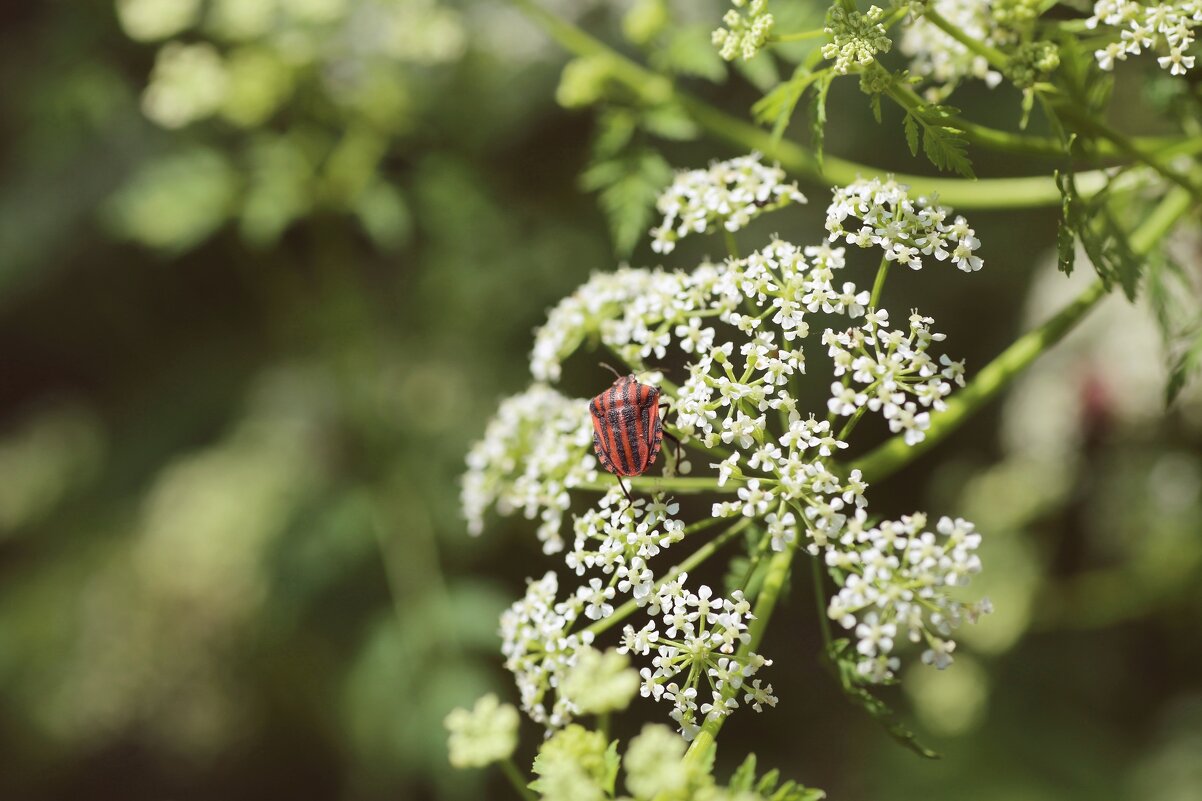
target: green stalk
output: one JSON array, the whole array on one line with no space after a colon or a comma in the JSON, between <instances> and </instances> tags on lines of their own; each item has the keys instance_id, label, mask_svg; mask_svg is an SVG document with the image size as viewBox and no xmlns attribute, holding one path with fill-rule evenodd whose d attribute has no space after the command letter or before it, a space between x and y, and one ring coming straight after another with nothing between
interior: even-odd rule
<instances>
[{"instance_id":1,"label":"green stalk","mask_svg":"<svg viewBox=\"0 0 1202 801\"><path fill-rule=\"evenodd\" d=\"M772 134L673 87L670 81L621 55L599 40L541 8L531 0L511 0L530 18L567 50L579 56L604 56L611 59L617 77L644 95L664 100L675 100L695 122L716 137L744 151L757 150L770 156L792 173L806 176L830 185L847 184L860 178L885 172L879 168L828 155L821 166L811 153L796 143L787 140L775 141ZM919 194L937 193L944 203L962 208L1008 209L1058 205L1061 201L1060 191L1051 177L1043 176L965 180L895 173L895 178ZM1108 176L1103 170L1076 174L1078 190L1083 197L1095 194L1107 184Z\"/></svg>"},{"instance_id":2,"label":"green stalk","mask_svg":"<svg viewBox=\"0 0 1202 801\"><path fill-rule=\"evenodd\" d=\"M952 24L929 5L923 17L957 41L964 45L968 50L985 58L992 67L1004 73L1008 66L1008 57L1000 51L987 44L981 40L972 38L959 28Z\"/></svg>"},{"instance_id":3,"label":"green stalk","mask_svg":"<svg viewBox=\"0 0 1202 801\"><path fill-rule=\"evenodd\" d=\"M666 477L641 475L622 479L629 483L630 489L651 493L659 491L667 491L685 494L696 494L705 492L724 493L730 494L736 492L738 487L731 484L731 482L741 482L741 479L731 478L725 487L720 487L716 477ZM612 488L613 482L602 480L582 482L570 488L605 492Z\"/></svg>"},{"instance_id":4,"label":"green stalk","mask_svg":"<svg viewBox=\"0 0 1202 801\"><path fill-rule=\"evenodd\" d=\"M1070 332L1106 294L1108 288L1099 280L1090 285L1081 295L1044 324L1022 336L979 372L972 382L949 399L945 410L934 414L924 440L913 446L907 445L901 435L895 436L865 456L851 464L848 469L861 469L867 481L878 481L887 477L944 439L982 406L994 397L1040 355ZM1130 242L1136 255L1146 255L1189 209L1192 201L1190 193L1183 188L1174 188L1131 235Z\"/></svg>"},{"instance_id":5,"label":"green stalk","mask_svg":"<svg viewBox=\"0 0 1202 801\"><path fill-rule=\"evenodd\" d=\"M713 539L701 546L698 550L668 571L655 585L656 590L682 573L690 571L705 561L724 545L743 531L754 522L749 518L744 518L727 529ZM632 598L615 609L613 614L588 626L585 630L595 635L602 633L631 615L639 608L637 604ZM686 528L686 533L691 529L696 530L720 522L723 518L711 518Z\"/></svg>"},{"instance_id":6,"label":"green stalk","mask_svg":"<svg viewBox=\"0 0 1202 801\"><path fill-rule=\"evenodd\" d=\"M520 797L527 801L537 801L537 797L533 791L528 788L526 779L511 757L499 763L501 769Z\"/></svg>"},{"instance_id":7,"label":"green stalk","mask_svg":"<svg viewBox=\"0 0 1202 801\"><path fill-rule=\"evenodd\" d=\"M774 553L769 563L762 587L753 609L754 618L749 627L749 640L737 650L740 657L744 657L758 647L789 575L795 550L790 548ZM717 735L727 716L707 719L686 753L685 760L697 764L704 764L714 746ZM723 694L724 698L733 697L738 691L726 686Z\"/></svg>"}]
</instances>

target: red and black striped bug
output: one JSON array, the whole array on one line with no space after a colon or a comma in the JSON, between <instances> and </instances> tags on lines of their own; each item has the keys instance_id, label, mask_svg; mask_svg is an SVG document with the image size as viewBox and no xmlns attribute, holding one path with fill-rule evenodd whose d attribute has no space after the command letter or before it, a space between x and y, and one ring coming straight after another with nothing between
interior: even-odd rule
<instances>
[{"instance_id":1,"label":"red and black striped bug","mask_svg":"<svg viewBox=\"0 0 1202 801\"><path fill-rule=\"evenodd\" d=\"M656 387L639 382L634 375L623 376L610 367L617 377L611 387L594 397L589 404L594 430L594 449L604 468L618 476L619 485L630 501L630 495L620 477L641 475L653 464L660 450L665 434L660 417L660 390Z\"/></svg>"}]
</instances>

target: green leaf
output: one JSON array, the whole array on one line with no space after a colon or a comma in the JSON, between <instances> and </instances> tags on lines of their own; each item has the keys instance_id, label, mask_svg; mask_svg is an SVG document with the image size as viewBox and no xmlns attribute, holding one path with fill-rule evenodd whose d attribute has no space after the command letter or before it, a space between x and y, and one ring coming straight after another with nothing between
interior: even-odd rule
<instances>
[{"instance_id":1,"label":"green leaf","mask_svg":"<svg viewBox=\"0 0 1202 801\"><path fill-rule=\"evenodd\" d=\"M1075 211L1073 186L1069 176L1064 175L1056 170L1054 177L1060 190L1062 198L1061 216L1058 222L1057 235L1057 261L1058 269L1066 275L1071 275L1074 267L1076 251L1075 242L1076 238L1073 224Z\"/></svg>"},{"instance_id":2,"label":"green leaf","mask_svg":"<svg viewBox=\"0 0 1202 801\"><path fill-rule=\"evenodd\" d=\"M672 169L659 153L646 147L624 155L597 162L590 166L581 177L582 186L587 190L599 192L600 205L608 221L616 252L621 256L628 256L638 241L649 229L656 200L660 192L672 180Z\"/></svg>"},{"instance_id":3,"label":"green leaf","mask_svg":"<svg viewBox=\"0 0 1202 801\"><path fill-rule=\"evenodd\" d=\"M1165 400L1166 406L1172 404L1187 385L1197 374L1202 366L1202 330L1195 337L1171 364L1169 378L1165 392Z\"/></svg>"},{"instance_id":4,"label":"green leaf","mask_svg":"<svg viewBox=\"0 0 1202 801\"><path fill-rule=\"evenodd\" d=\"M745 759L736 770L729 782L728 789L738 792L750 792L755 780L757 758L754 753L749 753Z\"/></svg>"},{"instance_id":5,"label":"green leaf","mask_svg":"<svg viewBox=\"0 0 1202 801\"><path fill-rule=\"evenodd\" d=\"M653 49L648 58L650 65L658 72L703 78L715 83L722 83L727 77L727 66L711 42L711 26L703 25L677 29L668 34L661 44Z\"/></svg>"},{"instance_id":6,"label":"green leaf","mask_svg":"<svg viewBox=\"0 0 1202 801\"><path fill-rule=\"evenodd\" d=\"M958 113L957 109L947 106L936 105L927 107L921 110L920 122L923 127L923 150L930 161L941 170L953 171L967 178L975 178L970 161L967 156L967 143L960 130L948 124L947 120Z\"/></svg>"},{"instance_id":7,"label":"green leaf","mask_svg":"<svg viewBox=\"0 0 1202 801\"><path fill-rule=\"evenodd\" d=\"M791 780L787 781L778 787L780 773L778 769L773 769L767 772L757 781L755 775L757 761L754 753L750 753L731 777L726 789L733 794L747 794L771 801L819 801L825 798L825 791L807 788Z\"/></svg>"},{"instance_id":8,"label":"green leaf","mask_svg":"<svg viewBox=\"0 0 1202 801\"><path fill-rule=\"evenodd\" d=\"M663 104L644 110L641 121L645 130L657 136L667 139L678 141L686 141L696 139L700 133L700 128L677 102Z\"/></svg>"},{"instance_id":9,"label":"green leaf","mask_svg":"<svg viewBox=\"0 0 1202 801\"><path fill-rule=\"evenodd\" d=\"M631 141L638 127L638 117L632 109L610 107L599 116L593 148L594 160L599 161L613 157L623 150Z\"/></svg>"},{"instance_id":10,"label":"green leaf","mask_svg":"<svg viewBox=\"0 0 1202 801\"><path fill-rule=\"evenodd\" d=\"M1150 262L1146 277L1147 297L1159 327L1168 365L1168 378L1165 389L1165 404L1170 406L1202 369L1202 291L1184 268L1161 253Z\"/></svg>"},{"instance_id":11,"label":"green leaf","mask_svg":"<svg viewBox=\"0 0 1202 801\"><path fill-rule=\"evenodd\" d=\"M801 98L808 87L822 76L823 71L815 72L810 70L806 64L800 64L796 69L791 79L775 87L754 104L752 111L754 119L761 124L771 124L773 128L772 133L773 144L779 143L783 136Z\"/></svg>"},{"instance_id":12,"label":"green leaf","mask_svg":"<svg viewBox=\"0 0 1202 801\"><path fill-rule=\"evenodd\" d=\"M604 755L604 769L605 771L602 784L608 795L613 796L620 765L620 757L618 753L618 740L615 739L609 743Z\"/></svg>"},{"instance_id":13,"label":"green leaf","mask_svg":"<svg viewBox=\"0 0 1202 801\"><path fill-rule=\"evenodd\" d=\"M850 641L846 639L839 639L832 643L827 655L835 669L846 697L864 710L883 727L887 734L900 744L920 756L930 759L939 758L939 754L918 742L917 735L901 723L894 712L886 703L863 687L856 666L856 660Z\"/></svg>"},{"instance_id":14,"label":"green leaf","mask_svg":"<svg viewBox=\"0 0 1202 801\"><path fill-rule=\"evenodd\" d=\"M907 113L903 120L904 129L906 141L912 156L917 156L919 144L919 124L913 114Z\"/></svg>"},{"instance_id":15,"label":"green leaf","mask_svg":"<svg viewBox=\"0 0 1202 801\"><path fill-rule=\"evenodd\" d=\"M879 93L870 95L870 108L873 114L875 120L878 124L882 124L882 115L881 96Z\"/></svg>"},{"instance_id":16,"label":"green leaf","mask_svg":"<svg viewBox=\"0 0 1202 801\"><path fill-rule=\"evenodd\" d=\"M822 170L825 126L827 121L826 106L827 95L834 77L833 73L823 72L816 84L816 91L813 103L811 107L812 127L812 147L818 167Z\"/></svg>"}]
</instances>

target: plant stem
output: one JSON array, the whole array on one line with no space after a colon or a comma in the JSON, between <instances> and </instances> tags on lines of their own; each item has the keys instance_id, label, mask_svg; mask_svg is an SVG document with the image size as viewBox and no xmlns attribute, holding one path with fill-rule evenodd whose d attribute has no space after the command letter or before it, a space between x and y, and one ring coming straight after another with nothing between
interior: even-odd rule
<instances>
[{"instance_id":1,"label":"plant stem","mask_svg":"<svg viewBox=\"0 0 1202 801\"><path fill-rule=\"evenodd\" d=\"M686 494L695 494L705 492L725 493L730 494L736 492L738 487L730 484L742 480L732 477L726 486L720 488L716 477L668 477L643 475L623 478L622 480L629 483L631 489L651 493L658 491L668 491ZM570 488L605 492L612 488L612 482L602 479L595 481L584 481Z\"/></svg>"},{"instance_id":2,"label":"plant stem","mask_svg":"<svg viewBox=\"0 0 1202 801\"><path fill-rule=\"evenodd\" d=\"M824 591L824 574L821 555L812 557L812 569L814 589L814 594L820 627L826 653L829 656L833 648L833 636L829 620L827 601Z\"/></svg>"},{"instance_id":3,"label":"plant stem","mask_svg":"<svg viewBox=\"0 0 1202 801\"><path fill-rule=\"evenodd\" d=\"M1004 72L1008 66L1008 57L1000 51L987 44L983 41L969 36L962 30L948 21L932 7L928 6L924 18L965 46L968 50L985 58L989 64L999 71Z\"/></svg>"},{"instance_id":4,"label":"plant stem","mask_svg":"<svg viewBox=\"0 0 1202 801\"><path fill-rule=\"evenodd\" d=\"M749 627L749 640L739 648L739 655L744 658L759 645L789 575L795 550L790 547L774 553L769 563L762 588L755 603L753 612L755 616ZM704 763L715 743L716 737L727 716L706 718L700 730L687 751L685 759L697 764ZM731 698L737 693L736 689L728 686L723 689L723 698Z\"/></svg>"},{"instance_id":5,"label":"plant stem","mask_svg":"<svg viewBox=\"0 0 1202 801\"><path fill-rule=\"evenodd\" d=\"M541 8L531 0L511 0L530 18L566 49L579 56L602 55L613 60L615 76L643 94L663 95L664 101L675 100L695 122L716 137L745 151L758 150L778 161L790 172L809 177L830 185L851 183L860 177L885 172L879 168L827 155L821 167L811 153L796 143L786 140L775 141L771 133L674 88L666 79L619 54L599 40ZM1058 205L1062 200L1054 179L1046 176L965 180L895 173L895 178L919 195L937 193L946 204L963 208L1011 209ZM1110 178L1104 170L1076 174L1079 195L1090 196L1101 190Z\"/></svg>"},{"instance_id":6,"label":"plant stem","mask_svg":"<svg viewBox=\"0 0 1202 801\"><path fill-rule=\"evenodd\" d=\"M879 482L941 441L1002 389L1041 354L1065 336L1107 293L1107 286L1099 279L1087 288L1081 295L1044 324L1022 336L979 372L972 382L948 401L945 411L934 414L924 440L913 446L907 445L901 435L895 436L862 458L852 463L848 469L862 469L866 480ZM1192 199L1188 190L1174 187L1131 235L1129 240L1136 255L1146 255L1190 208Z\"/></svg>"},{"instance_id":7,"label":"plant stem","mask_svg":"<svg viewBox=\"0 0 1202 801\"><path fill-rule=\"evenodd\" d=\"M526 779L511 757L499 763L503 772L521 798L525 799L525 801L537 801L537 797L533 791L528 788Z\"/></svg>"},{"instance_id":8,"label":"plant stem","mask_svg":"<svg viewBox=\"0 0 1202 801\"><path fill-rule=\"evenodd\" d=\"M736 260L740 258L738 246L736 238L733 232L724 229L724 237L726 246L730 257Z\"/></svg>"},{"instance_id":9,"label":"plant stem","mask_svg":"<svg viewBox=\"0 0 1202 801\"><path fill-rule=\"evenodd\" d=\"M889 259L883 257L879 265L872 290L869 302L869 307L873 309L877 309L887 277L891 263Z\"/></svg>"},{"instance_id":10,"label":"plant stem","mask_svg":"<svg viewBox=\"0 0 1202 801\"><path fill-rule=\"evenodd\" d=\"M826 32L824 28L819 28L806 31L771 36L768 40L770 44L780 44L819 38L825 36Z\"/></svg>"},{"instance_id":11,"label":"plant stem","mask_svg":"<svg viewBox=\"0 0 1202 801\"><path fill-rule=\"evenodd\" d=\"M724 545L747 528L754 521L745 517L702 546L698 550L668 571L655 585L656 590L682 573L689 571L705 561ZM604 632L635 612L638 608L638 604L632 598L616 608L613 614L588 626L585 630L595 635ZM710 518L686 528L686 532L719 523L723 518Z\"/></svg>"}]
</instances>

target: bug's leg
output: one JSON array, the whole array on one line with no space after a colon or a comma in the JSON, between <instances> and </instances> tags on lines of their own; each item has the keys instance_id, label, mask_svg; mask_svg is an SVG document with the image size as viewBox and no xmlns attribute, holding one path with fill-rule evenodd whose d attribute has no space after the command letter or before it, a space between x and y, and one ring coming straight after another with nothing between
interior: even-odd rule
<instances>
[{"instance_id":1,"label":"bug's leg","mask_svg":"<svg viewBox=\"0 0 1202 801\"><path fill-rule=\"evenodd\" d=\"M672 474L676 474L680 461L680 451L682 444L679 438L670 432L663 430L662 434L664 438L672 442L674 446L672 449Z\"/></svg>"},{"instance_id":2,"label":"bug's leg","mask_svg":"<svg viewBox=\"0 0 1202 801\"><path fill-rule=\"evenodd\" d=\"M615 474L620 487L627 500L627 504L628 508L632 508L634 504L634 500L622 479L621 475Z\"/></svg>"}]
</instances>

